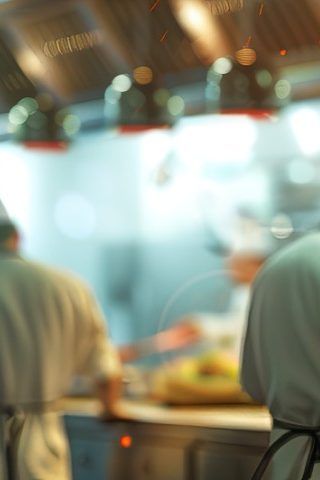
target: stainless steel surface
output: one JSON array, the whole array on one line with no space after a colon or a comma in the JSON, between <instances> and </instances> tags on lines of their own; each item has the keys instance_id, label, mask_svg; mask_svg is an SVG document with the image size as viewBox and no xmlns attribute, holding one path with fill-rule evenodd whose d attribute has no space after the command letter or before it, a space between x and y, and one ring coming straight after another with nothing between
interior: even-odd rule
<instances>
[{"instance_id":1,"label":"stainless steel surface","mask_svg":"<svg viewBox=\"0 0 320 480\"><path fill-rule=\"evenodd\" d=\"M261 406L237 405L222 406L188 407L167 407L156 403L121 400L117 407L117 417L121 420L129 420L147 423L157 423L165 425L180 425L206 427L224 429L269 432L271 428L271 418L266 408ZM80 414L86 416L95 416L99 414L99 406L96 400L90 399L64 398L60 405L66 414Z\"/></svg>"}]
</instances>

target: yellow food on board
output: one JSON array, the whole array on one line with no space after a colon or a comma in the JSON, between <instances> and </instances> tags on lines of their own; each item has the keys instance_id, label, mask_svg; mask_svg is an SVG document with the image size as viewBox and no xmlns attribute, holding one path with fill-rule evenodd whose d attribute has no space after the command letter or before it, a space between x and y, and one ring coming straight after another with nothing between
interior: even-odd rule
<instances>
[{"instance_id":1,"label":"yellow food on board","mask_svg":"<svg viewBox=\"0 0 320 480\"><path fill-rule=\"evenodd\" d=\"M239 368L238 362L236 358L229 354L222 352L208 352L199 357L196 361L198 375L207 375L212 376L217 375L230 378L235 380L238 378Z\"/></svg>"},{"instance_id":2,"label":"yellow food on board","mask_svg":"<svg viewBox=\"0 0 320 480\"><path fill-rule=\"evenodd\" d=\"M155 398L168 403L185 405L189 404L246 403L251 403L250 397L242 391L241 387L238 381L238 361L232 356L224 352L215 352L207 352L197 357L188 357L165 365L155 372L153 379L151 390L151 395Z\"/></svg>"}]
</instances>

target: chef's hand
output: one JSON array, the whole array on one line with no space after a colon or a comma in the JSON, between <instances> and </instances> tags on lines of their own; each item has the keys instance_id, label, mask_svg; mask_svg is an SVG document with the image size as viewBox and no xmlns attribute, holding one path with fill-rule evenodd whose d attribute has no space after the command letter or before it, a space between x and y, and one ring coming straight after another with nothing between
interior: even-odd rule
<instances>
[{"instance_id":1,"label":"chef's hand","mask_svg":"<svg viewBox=\"0 0 320 480\"><path fill-rule=\"evenodd\" d=\"M117 403L121 397L122 387L122 379L121 375L116 377L113 377L106 380L97 382L96 394L101 406L100 416L106 419L113 419L117 417Z\"/></svg>"},{"instance_id":2,"label":"chef's hand","mask_svg":"<svg viewBox=\"0 0 320 480\"><path fill-rule=\"evenodd\" d=\"M156 353L169 351L183 348L196 343L201 340L201 332L191 317L183 317L180 321L165 330L161 331L150 337L143 338L132 344L124 345L118 347L118 351L120 358L123 363L132 361L142 357Z\"/></svg>"}]
</instances>

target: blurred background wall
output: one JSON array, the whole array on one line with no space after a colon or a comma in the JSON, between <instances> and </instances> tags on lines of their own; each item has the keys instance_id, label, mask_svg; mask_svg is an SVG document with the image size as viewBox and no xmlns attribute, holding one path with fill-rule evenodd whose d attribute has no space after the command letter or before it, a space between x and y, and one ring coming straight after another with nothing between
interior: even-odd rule
<instances>
[{"instance_id":1,"label":"blurred background wall","mask_svg":"<svg viewBox=\"0 0 320 480\"><path fill-rule=\"evenodd\" d=\"M125 343L156 332L169 325L182 314L192 311L217 312L226 310L233 285L225 270L224 257L233 249L271 250L292 236L314 228L320 220L320 144L318 132L320 127L320 105L315 100L288 107L275 117L261 120L239 115L183 117L172 129L159 129L136 134L122 134L101 130L81 134L63 151L32 150L10 141L0 143L0 195L23 234L23 253L34 259L74 271L87 280L94 290L109 320L112 335L117 343ZM258 226L254 234L246 231L239 219L253 219Z\"/></svg>"}]
</instances>

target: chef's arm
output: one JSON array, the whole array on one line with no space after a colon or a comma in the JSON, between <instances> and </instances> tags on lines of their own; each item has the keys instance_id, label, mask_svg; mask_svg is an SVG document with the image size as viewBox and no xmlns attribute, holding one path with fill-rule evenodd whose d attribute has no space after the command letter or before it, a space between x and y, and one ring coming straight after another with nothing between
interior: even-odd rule
<instances>
[{"instance_id":1,"label":"chef's arm","mask_svg":"<svg viewBox=\"0 0 320 480\"><path fill-rule=\"evenodd\" d=\"M121 375L117 375L107 379L101 379L97 380L96 385L96 393L97 397L100 402L102 410L101 414L104 416L111 416L116 415L116 407L119 399L120 399L122 391L122 379Z\"/></svg>"},{"instance_id":2,"label":"chef's arm","mask_svg":"<svg viewBox=\"0 0 320 480\"><path fill-rule=\"evenodd\" d=\"M107 323L99 306L92 294L88 290L87 302L84 309L88 326L88 331L84 347L88 352L84 362L83 368L87 374L93 379L94 383L96 396L100 402L102 411L102 415L111 416L115 414L115 407L121 395L122 380L123 374L122 364L117 349L111 341L108 335L107 327Z\"/></svg>"}]
</instances>

